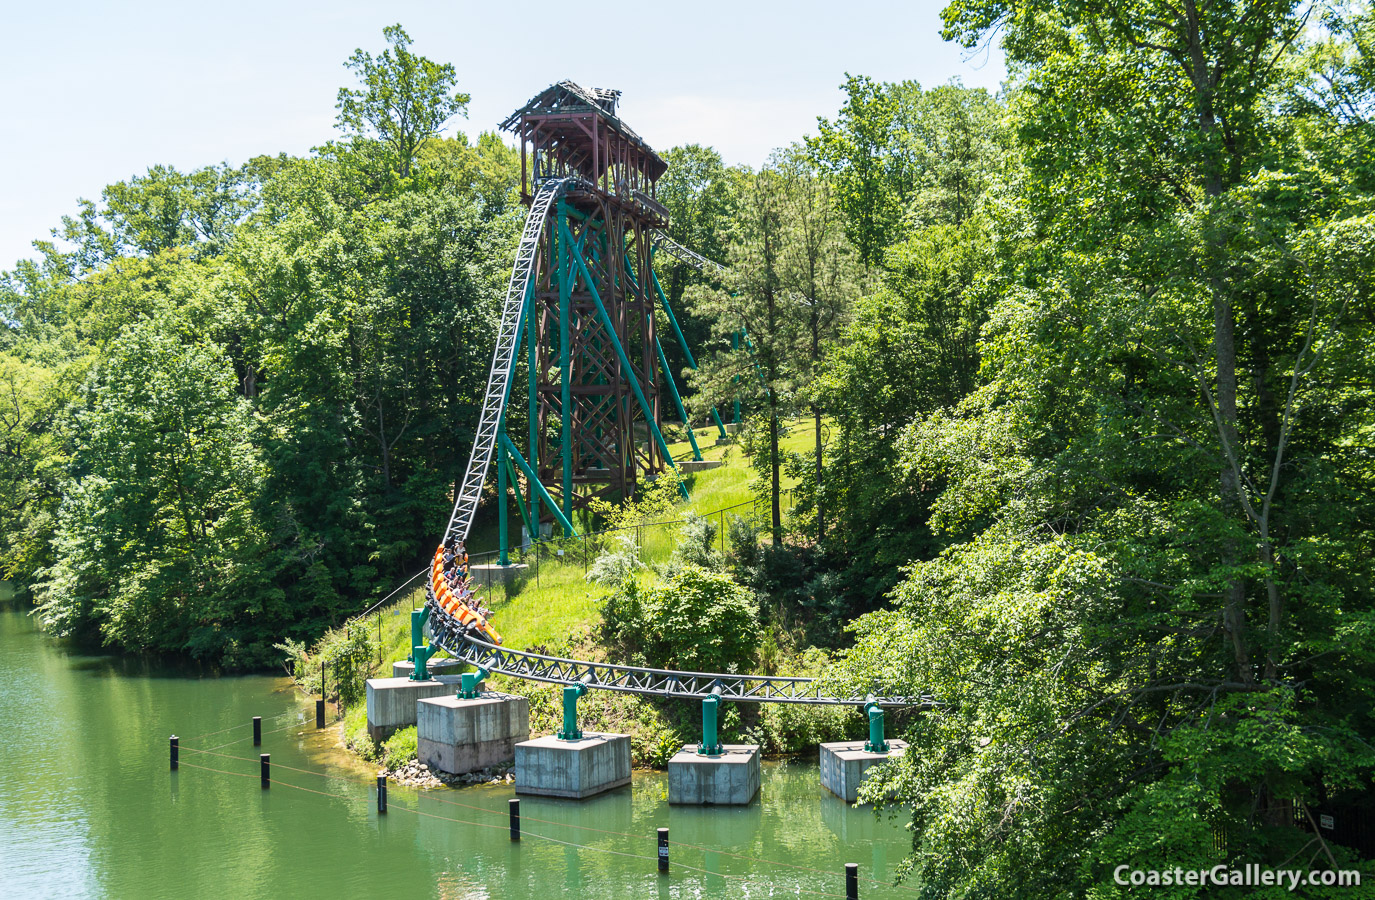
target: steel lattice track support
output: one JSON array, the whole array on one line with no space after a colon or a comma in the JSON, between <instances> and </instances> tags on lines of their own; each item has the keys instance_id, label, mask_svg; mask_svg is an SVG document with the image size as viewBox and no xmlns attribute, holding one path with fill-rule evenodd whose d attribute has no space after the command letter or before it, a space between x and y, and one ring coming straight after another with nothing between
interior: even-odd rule
<instances>
[{"instance_id":1,"label":"steel lattice track support","mask_svg":"<svg viewBox=\"0 0 1375 900\"><path fill-rule=\"evenodd\" d=\"M523 679L559 684L585 683L592 688L677 699L702 700L719 692L721 699L742 702L761 702L861 707L870 701L884 707L933 707L934 701L928 697L886 696L871 694L860 697L836 697L822 694L814 679L713 673L684 672L624 666L547 656L499 647L465 635L456 622L444 616L442 622L430 621L436 641L458 659L493 672Z\"/></svg>"}]
</instances>

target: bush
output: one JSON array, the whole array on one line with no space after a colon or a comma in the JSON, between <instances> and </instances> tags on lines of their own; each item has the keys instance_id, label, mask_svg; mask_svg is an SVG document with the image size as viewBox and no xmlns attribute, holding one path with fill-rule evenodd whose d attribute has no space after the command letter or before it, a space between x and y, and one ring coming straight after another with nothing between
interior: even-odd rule
<instances>
[{"instance_id":1,"label":"bush","mask_svg":"<svg viewBox=\"0 0 1375 900\"><path fill-rule=\"evenodd\" d=\"M710 570L720 570L724 564L724 558L715 545L717 534L717 528L710 520L694 513L688 513L680 531L679 540L666 568L666 574L671 576L684 566L696 566Z\"/></svg>"},{"instance_id":2,"label":"bush","mask_svg":"<svg viewBox=\"0 0 1375 900\"><path fill-rule=\"evenodd\" d=\"M606 600L603 610L603 628L606 636L656 666L685 670L726 672L749 670L760 639L758 611L751 593L722 573L709 571L698 566L684 565L654 584L644 588L631 578Z\"/></svg>"},{"instance_id":3,"label":"bush","mask_svg":"<svg viewBox=\"0 0 1375 900\"><path fill-rule=\"evenodd\" d=\"M618 535L610 548L605 550L597 556L585 576L587 581L604 586L619 587L644 566L639 557L639 552L633 532L627 531Z\"/></svg>"},{"instance_id":4,"label":"bush","mask_svg":"<svg viewBox=\"0 0 1375 900\"><path fill-rule=\"evenodd\" d=\"M382 750L382 759L388 769L396 769L410 761L416 759L418 747L416 726L409 726L398 731L385 741Z\"/></svg>"}]
</instances>

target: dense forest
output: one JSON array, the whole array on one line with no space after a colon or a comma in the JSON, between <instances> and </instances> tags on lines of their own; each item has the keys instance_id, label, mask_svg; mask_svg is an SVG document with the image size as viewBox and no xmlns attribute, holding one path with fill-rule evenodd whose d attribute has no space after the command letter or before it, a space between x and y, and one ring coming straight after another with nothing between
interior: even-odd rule
<instances>
[{"instance_id":1,"label":"dense forest","mask_svg":"<svg viewBox=\"0 0 1375 900\"><path fill-rule=\"evenodd\" d=\"M767 523L758 555L736 573L770 627L838 652L837 687L935 696L938 704L910 727L911 751L868 790L907 810L914 827L909 883L927 897L1109 897L1124 892L1112 870L1247 864L1352 866L1350 823L1372 823L1375 505L1375 301L1375 16L1365 3L953 0L943 11L946 37L969 47L1000 40L1012 72L1003 92L845 76L843 106L757 168L729 166L708 146L673 147L659 191L678 241L729 267L721 283L679 266L661 274L702 367L685 373L691 417L739 400ZM0 282L0 567L30 595L46 628L126 650L192 654L234 668L276 662L275 642L310 639L411 572L441 530L476 420L495 318L523 210L514 192L521 161L497 135L442 136L467 103L454 68L414 55L398 25L377 57L360 50L346 63L357 82L339 91L338 136L306 157L270 156L185 173L159 165L88 200ZM1171 896L1259 896L1254 889L1178 887ZM807 453L780 449L781 428L808 428ZM791 514L777 503L782 474L801 480ZM1346 832L1318 828L1319 813L1349 824Z\"/></svg>"}]
</instances>

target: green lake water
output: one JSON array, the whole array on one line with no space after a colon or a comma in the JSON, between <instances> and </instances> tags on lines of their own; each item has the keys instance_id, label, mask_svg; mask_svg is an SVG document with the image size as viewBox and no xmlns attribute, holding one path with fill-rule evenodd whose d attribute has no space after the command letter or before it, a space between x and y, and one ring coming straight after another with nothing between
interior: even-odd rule
<instances>
[{"instance_id":1,"label":"green lake water","mask_svg":"<svg viewBox=\"0 0 1375 900\"><path fill-rule=\"evenodd\" d=\"M582 802L521 798L525 838L517 844L508 838L506 812L510 786L418 791L391 786L389 814L375 812L375 770L336 749L337 731L315 732L312 705L282 677L215 677L113 657L79 655L39 634L24 611L0 608L0 897L259 898L307 896L429 898L654 898L844 896L843 863L856 862L863 878L889 882L911 843L902 823L849 807L820 788L816 764L765 763L760 797L747 808L670 808L663 773L637 773L631 786ZM655 873L655 830L670 827L673 871L665 878ZM861 881L861 898L912 896L910 890ZM275 783L268 791L258 784L258 752L271 753ZM168 735L182 737L182 769L169 772ZM263 748L252 747L250 722L254 715L263 717Z\"/></svg>"}]
</instances>

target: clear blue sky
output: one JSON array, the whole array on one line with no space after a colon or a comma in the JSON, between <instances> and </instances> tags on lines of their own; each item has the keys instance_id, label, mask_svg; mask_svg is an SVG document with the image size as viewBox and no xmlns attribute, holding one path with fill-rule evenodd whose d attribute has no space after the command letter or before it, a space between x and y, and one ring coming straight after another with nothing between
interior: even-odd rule
<instances>
[{"instance_id":1,"label":"clear blue sky","mask_svg":"<svg viewBox=\"0 0 1375 900\"><path fill-rule=\"evenodd\" d=\"M770 151L814 131L817 115L833 116L842 98L838 89L846 71L886 80L914 79L927 86L955 79L996 90L1006 73L997 51L973 57L939 38L941 2L730 2L609 4L593 19L587 5L501 0L493 2L294 2L45 2L7 2L0 14L0 160L0 269L7 269L74 208L77 197L97 199L102 187L164 163L187 169L219 162L237 164L263 152L302 154L333 136L335 92L353 81L343 62L357 47L380 52L383 26L400 22L413 38L413 51L456 66L460 88L473 95L468 118L450 126L472 134L487 130L544 87L565 77L589 86L621 88L621 114L657 149L691 141L715 146L729 163L760 164Z\"/></svg>"}]
</instances>

